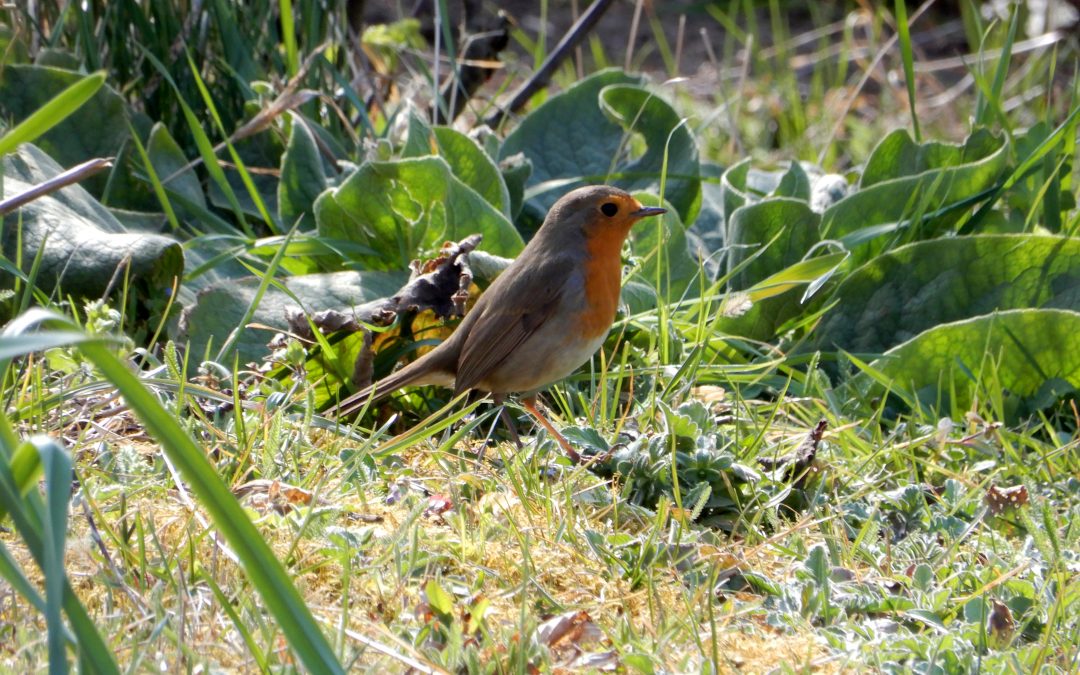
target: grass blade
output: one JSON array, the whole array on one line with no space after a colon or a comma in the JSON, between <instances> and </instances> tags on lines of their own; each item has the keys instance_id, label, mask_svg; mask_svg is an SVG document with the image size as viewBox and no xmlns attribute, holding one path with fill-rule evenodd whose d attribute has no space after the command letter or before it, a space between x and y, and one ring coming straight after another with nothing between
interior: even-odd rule
<instances>
[{"instance_id":1,"label":"grass blade","mask_svg":"<svg viewBox=\"0 0 1080 675\"><path fill-rule=\"evenodd\" d=\"M916 107L916 99L912 44L906 9L905 0L895 0L895 12L908 95L908 99L915 141L920 144L922 140Z\"/></svg>"},{"instance_id":2,"label":"grass blade","mask_svg":"<svg viewBox=\"0 0 1080 675\"><path fill-rule=\"evenodd\" d=\"M307 669L312 672L343 673L343 668L337 660L329 643L280 562L200 449L174 418L111 351L99 342L87 342L80 347L82 351L123 394L124 398L181 473L241 561L254 586L259 592L266 607L275 618L289 643Z\"/></svg>"},{"instance_id":3,"label":"grass blade","mask_svg":"<svg viewBox=\"0 0 1080 675\"><path fill-rule=\"evenodd\" d=\"M321 673L343 673L342 668L325 637L279 561L201 450L179 424L172 413L164 408L120 359L115 356L105 341L77 334L76 326L63 317L44 310L34 310L13 321L4 332L27 331L46 323L59 327L64 333L117 389L186 480L240 559L253 585L261 594L264 604L277 621L290 645L308 670ZM41 552L40 560L44 559L44 544L28 520L13 513L13 517L29 548ZM0 504L13 502L11 495L17 493L7 462L0 462ZM34 334L44 343L57 344L61 340L51 337L51 331ZM5 423L0 440L15 437ZM0 357L0 373L7 367ZM11 457L10 449L4 456Z\"/></svg>"},{"instance_id":4,"label":"grass blade","mask_svg":"<svg viewBox=\"0 0 1080 675\"><path fill-rule=\"evenodd\" d=\"M0 509L7 513L26 549L42 569L46 568L42 523L47 520L46 509L37 491L31 490L24 495L12 464L22 453L17 439L6 415L0 413ZM60 589L62 607L69 620L73 639L78 649L78 656L88 673L120 673L110 651L63 573ZM11 567L5 559L0 569L16 589L20 588L18 569L3 571ZM48 601L38 597L37 601L30 600L39 610L47 607ZM0 359L0 374L6 370L6 359ZM70 481L70 472L64 474L64 481Z\"/></svg>"},{"instance_id":5,"label":"grass blade","mask_svg":"<svg viewBox=\"0 0 1080 675\"><path fill-rule=\"evenodd\" d=\"M66 577L64 563L68 505L71 487L72 465L70 457L63 447L48 437L37 437L31 441L36 447L41 458L45 473L46 516L43 520L44 558L42 566L45 578L46 602L45 612L50 675L62 675L68 672L68 667L65 640L65 629L62 618L62 607Z\"/></svg>"}]
</instances>

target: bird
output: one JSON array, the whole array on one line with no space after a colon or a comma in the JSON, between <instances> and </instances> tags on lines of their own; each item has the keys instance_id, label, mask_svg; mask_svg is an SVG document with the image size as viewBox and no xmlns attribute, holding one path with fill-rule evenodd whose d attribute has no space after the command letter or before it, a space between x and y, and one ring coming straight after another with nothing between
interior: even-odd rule
<instances>
[{"instance_id":1,"label":"bird","mask_svg":"<svg viewBox=\"0 0 1080 675\"><path fill-rule=\"evenodd\" d=\"M508 394L518 393L523 406L555 440L574 464L580 463L580 456L537 406L537 392L571 374L593 356L605 339L616 316L621 292L622 247L633 225L642 219L667 213L665 208L645 206L625 190L598 184L574 189L556 201L538 230L519 255L488 287L450 336L426 354L345 399L327 412L331 417L344 417L406 386L433 385L453 388L455 396L472 389L491 393L498 403Z\"/></svg>"}]
</instances>

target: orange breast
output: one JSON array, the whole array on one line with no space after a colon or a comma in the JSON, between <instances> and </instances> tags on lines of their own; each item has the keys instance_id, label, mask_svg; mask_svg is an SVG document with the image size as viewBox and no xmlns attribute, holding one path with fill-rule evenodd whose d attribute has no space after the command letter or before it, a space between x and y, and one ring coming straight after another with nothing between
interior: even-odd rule
<instances>
[{"instance_id":1,"label":"orange breast","mask_svg":"<svg viewBox=\"0 0 1080 675\"><path fill-rule=\"evenodd\" d=\"M586 245L589 257L585 264L585 296L587 309L582 314L580 324L585 338L594 339L606 334L614 319L620 297L621 277L621 248L626 235L615 228L590 235Z\"/></svg>"}]
</instances>

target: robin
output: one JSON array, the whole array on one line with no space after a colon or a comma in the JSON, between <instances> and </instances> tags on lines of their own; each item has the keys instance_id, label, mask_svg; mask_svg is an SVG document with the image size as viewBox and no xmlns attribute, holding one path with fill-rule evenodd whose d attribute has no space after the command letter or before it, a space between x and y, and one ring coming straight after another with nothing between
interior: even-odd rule
<instances>
[{"instance_id":1,"label":"robin","mask_svg":"<svg viewBox=\"0 0 1080 675\"><path fill-rule=\"evenodd\" d=\"M605 185L578 188L558 200L527 247L487 289L450 337L422 357L342 401L329 414L344 416L407 385L439 385L453 388L455 395L474 389L492 393L497 401L509 393L522 393L521 404L554 437L573 462L579 462L580 456L537 407L536 391L567 376L591 358L603 342L613 322L619 302L621 283L621 248L632 226L640 219L665 213L663 208L644 206L626 191Z\"/></svg>"}]
</instances>

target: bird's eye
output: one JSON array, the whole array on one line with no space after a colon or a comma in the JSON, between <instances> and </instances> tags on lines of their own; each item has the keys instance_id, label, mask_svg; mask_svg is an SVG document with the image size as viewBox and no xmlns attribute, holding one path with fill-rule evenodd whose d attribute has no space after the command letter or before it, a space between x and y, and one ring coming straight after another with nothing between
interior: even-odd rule
<instances>
[{"instance_id":1,"label":"bird's eye","mask_svg":"<svg viewBox=\"0 0 1080 675\"><path fill-rule=\"evenodd\" d=\"M614 217L618 212L618 207L615 203L609 202L605 203L601 206L601 210L604 215L608 217Z\"/></svg>"}]
</instances>

